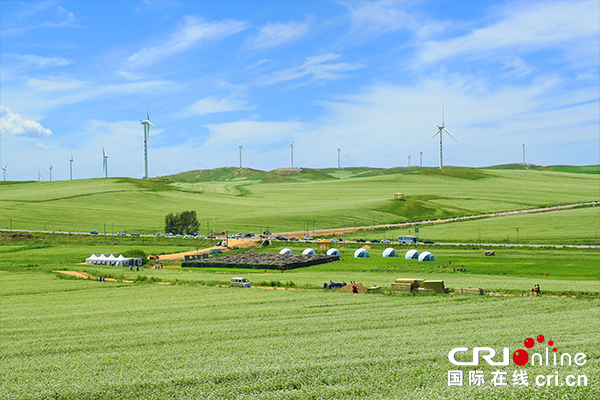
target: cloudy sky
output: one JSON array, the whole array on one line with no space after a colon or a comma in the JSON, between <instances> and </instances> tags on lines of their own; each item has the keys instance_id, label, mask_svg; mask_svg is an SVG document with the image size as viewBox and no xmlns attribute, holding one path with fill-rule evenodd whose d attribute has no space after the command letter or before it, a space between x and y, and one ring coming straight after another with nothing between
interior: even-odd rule
<instances>
[{"instance_id":1,"label":"cloudy sky","mask_svg":"<svg viewBox=\"0 0 600 400\"><path fill-rule=\"evenodd\" d=\"M393 167L419 164L420 150L425 167L439 164L439 140L431 139L442 120L442 101L445 109L445 125L457 140L444 136L444 165L483 166L522 161L522 143L527 143L526 162L544 165L566 164L579 165L599 164L600 151L600 7L597 1L219 1L41 1L0 1L1 166L8 164L8 180L21 180L48 179L48 166L53 163L53 180L69 179L69 157L74 156L74 178L102 177L102 148L107 149L109 176L143 177L143 127L146 105L154 125L149 142L149 176L158 176L190 170L239 165L239 145L243 145L243 166L266 170L290 166L290 142L294 142L294 165L314 168L337 167L337 148L341 148L341 166Z\"/></svg>"}]
</instances>

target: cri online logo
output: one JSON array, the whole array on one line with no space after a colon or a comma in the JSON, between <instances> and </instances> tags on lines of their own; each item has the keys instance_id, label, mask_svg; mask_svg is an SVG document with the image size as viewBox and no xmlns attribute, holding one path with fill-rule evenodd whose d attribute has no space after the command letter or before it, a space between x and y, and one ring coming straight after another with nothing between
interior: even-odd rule
<instances>
[{"instance_id":1,"label":"cri online logo","mask_svg":"<svg viewBox=\"0 0 600 400\"><path fill-rule=\"evenodd\" d=\"M513 352L512 359L514 363L519 366L523 366L531 360L531 366L540 365L570 365L574 362L577 366L583 366L587 362L585 353L578 353L573 357L568 353L563 353L557 358L557 349L553 340L549 340L545 349L545 354L539 353L534 353L530 356L527 350L519 349ZM450 362L455 365L462 366L479 366L480 356L490 365L495 366L505 366L509 365L510 357L510 349L507 347L503 348L501 361L493 361L496 354L496 350L489 347L474 347L472 361L457 361L455 355L458 353L468 352L470 348L462 347L451 349L448 355ZM536 343L544 344L546 338L542 335L538 335L536 340L527 337L524 341L524 346L528 349L532 349Z\"/></svg>"}]
</instances>

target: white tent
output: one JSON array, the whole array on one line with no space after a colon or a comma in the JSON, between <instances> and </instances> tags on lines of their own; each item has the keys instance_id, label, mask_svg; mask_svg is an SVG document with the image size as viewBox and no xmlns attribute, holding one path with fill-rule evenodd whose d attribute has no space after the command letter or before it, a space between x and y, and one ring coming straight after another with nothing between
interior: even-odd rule
<instances>
[{"instance_id":1,"label":"white tent","mask_svg":"<svg viewBox=\"0 0 600 400\"><path fill-rule=\"evenodd\" d=\"M387 248L383 251L382 256L385 257L397 257L397 253L395 249L391 248Z\"/></svg>"},{"instance_id":2,"label":"white tent","mask_svg":"<svg viewBox=\"0 0 600 400\"><path fill-rule=\"evenodd\" d=\"M98 258L99 257L94 254L93 253L90 257L86 258L86 264L95 264Z\"/></svg>"},{"instance_id":3,"label":"white tent","mask_svg":"<svg viewBox=\"0 0 600 400\"><path fill-rule=\"evenodd\" d=\"M418 258L418 261L434 261L434 256L429 252L424 252L420 254Z\"/></svg>"},{"instance_id":4,"label":"white tent","mask_svg":"<svg viewBox=\"0 0 600 400\"><path fill-rule=\"evenodd\" d=\"M412 250L408 250L405 255L405 259L419 259L419 255L420 255L418 251L414 249L410 249Z\"/></svg>"},{"instance_id":5,"label":"white tent","mask_svg":"<svg viewBox=\"0 0 600 400\"><path fill-rule=\"evenodd\" d=\"M306 249L301 253L304 255L314 255L316 254L315 250L312 249L312 248L308 248Z\"/></svg>"},{"instance_id":6,"label":"white tent","mask_svg":"<svg viewBox=\"0 0 600 400\"><path fill-rule=\"evenodd\" d=\"M369 256L369 254L367 250L362 248L358 249L357 249L354 254L354 258L368 258Z\"/></svg>"},{"instance_id":7,"label":"white tent","mask_svg":"<svg viewBox=\"0 0 600 400\"><path fill-rule=\"evenodd\" d=\"M292 255L293 253L293 251L292 250L288 248L286 248L282 249L279 253L280 254Z\"/></svg>"},{"instance_id":8,"label":"white tent","mask_svg":"<svg viewBox=\"0 0 600 400\"><path fill-rule=\"evenodd\" d=\"M339 250L335 249L336 248L332 248L327 251L326 255L331 256L340 256L340 254Z\"/></svg>"}]
</instances>

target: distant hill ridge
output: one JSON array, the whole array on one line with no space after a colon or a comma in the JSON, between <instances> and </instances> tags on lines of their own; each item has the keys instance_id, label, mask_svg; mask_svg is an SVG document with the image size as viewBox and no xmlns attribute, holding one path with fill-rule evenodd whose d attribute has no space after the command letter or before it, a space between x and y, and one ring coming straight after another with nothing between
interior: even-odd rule
<instances>
[{"instance_id":1,"label":"distant hill ridge","mask_svg":"<svg viewBox=\"0 0 600 400\"><path fill-rule=\"evenodd\" d=\"M213 169L193 170L156 178L162 181L188 183L218 181L232 181L241 180L258 181L266 183L333 180L410 173L429 175L436 175L473 180L487 177L486 170L545 170L574 173L595 174L600 174L600 165L578 166L557 165L553 166L542 166L531 164L512 163L478 168L446 166L441 170L436 167L397 167L389 168L359 167L314 169L308 168L279 168L269 171L265 171L249 168L227 167L221 167Z\"/></svg>"}]
</instances>

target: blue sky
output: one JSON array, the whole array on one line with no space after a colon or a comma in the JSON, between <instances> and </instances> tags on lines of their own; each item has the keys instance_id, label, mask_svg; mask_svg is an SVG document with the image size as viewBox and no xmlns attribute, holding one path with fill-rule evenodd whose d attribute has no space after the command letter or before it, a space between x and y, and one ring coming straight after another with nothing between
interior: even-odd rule
<instances>
[{"instance_id":1,"label":"blue sky","mask_svg":"<svg viewBox=\"0 0 600 400\"><path fill-rule=\"evenodd\" d=\"M243 145L243 166L265 170L290 166L290 143L294 141L294 165L312 168L337 167L337 147L341 148L341 166L395 167L418 164L421 149L424 166L438 166L439 142L434 138L444 102L446 127L459 142L444 136L444 164L476 167L522 161L522 143L527 143L526 162L544 165L566 164L581 165L600 163L600 7L598 1L384 1L380 2L322 1L114 1L0 1L0 48L1 160L10 180L35 180L40 172L47 181L49 164L53 164L52 180L69 179L69 157L74 156L74 178L102 177L102 148L107 149L109 176L143 177L143 129L139 121L145 118L145 105L154 124L149 141L149 176L158 176L190 170L239 165L239 145Z\"/></svg>"}]
</instances>

